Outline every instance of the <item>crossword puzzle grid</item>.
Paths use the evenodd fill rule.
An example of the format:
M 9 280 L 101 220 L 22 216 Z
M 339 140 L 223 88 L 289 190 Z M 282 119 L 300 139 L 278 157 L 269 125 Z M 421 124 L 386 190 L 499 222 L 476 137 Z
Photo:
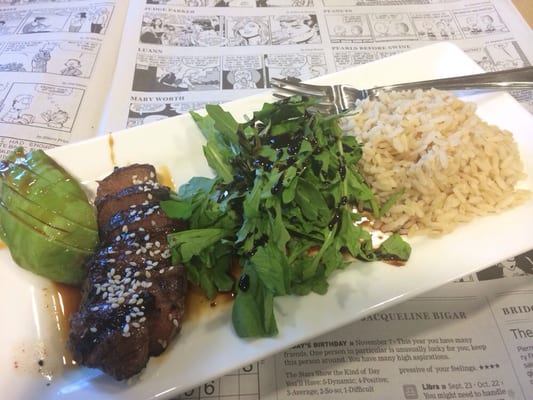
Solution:
M 252 364 L 247 366 L 226 375 L 218 379 L 210 381 L 194 389 L 184 393 L 172 400 L 198 400 L 202 399 L 239 400 L 259 400 L 259 387 L 258 364 Z

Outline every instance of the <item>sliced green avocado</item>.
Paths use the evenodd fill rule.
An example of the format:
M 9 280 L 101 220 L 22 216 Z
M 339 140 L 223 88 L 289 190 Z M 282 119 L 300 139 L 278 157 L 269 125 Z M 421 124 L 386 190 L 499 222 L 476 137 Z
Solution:
M 37 231 L 12 214 L 4 207 L 0 205 L 0 215 L 1 227 L 0 232 L 2 239 L 7 245 L 15 262 L 19 265 L 30 271 L 58 282 L 74 285 L 79 285 L 83 279 L 84 271 L 84 263 L 94 252 L 81 250 L 50 239 L 42 233 Z M 20 248 L 22 242 L 24 246 L 23 251 L 13 251 L 13 249 Z
M 3 163 L 3 169 L 8 168 L 8 172 L 14 180 L 18 180 L 21 187 L 36 193 L 39 190 L 28 187 L 31 185 L 42 185 L 46 186 L 49 183 L 53 184 L 69 182 L 73 179 L 68 172 L 42 150 L 34 150 L 26 154 L 22 148 L 16 148 Z M 73 185 L 69 184 L 64 188 L 69 195 L 85 200 L 87 196 L 82 187 L 77 183 Z
M 22 267 L 53 280 L 76 285 L 80 284 L 83 274 L 83 262 L 96 251 L 98 240 L 96 213 L 81 185 L 65 170 L 44 152 L 39 150 L 24 154 L 23 149 L 16 149 L 8 158 L 0 163 L 0 232 L 11 253 L 14 260 Z
M 55 210 L 49 210 L 21 195 L 9 186 L 2 184 L 0 187 L 0 196 L 2 204 L 9 212 L 37 231 L 41 232 L 47 236 L 50 240 L 56 240 L 70 246 L 78 248 L 87 251 L 95 251 L 98 244 L 98 231 L 95 229 L 90 229 L 69 220 L 65 218 Z
M 2 162 L 0 173 L 3 182 L 21 195 L 51 211 L 56 210 L 68 219 L 79 225 L 95 230 L 97 229 L 97 225 L 94 208 L 90 205 L 86 194 L 76 181 L 62 169 L 56 171 L 53 166 L 61 167 L 43 152 L 38 151 L 36 156 L 41 162 L 37 164 L 37 161 L 27 155 L 25 159 L 32 161 L 27 164 L 7 160 Z M 29 165 L 37 165 L 43 174 L 37 174 L 34 169 L 29 169 Z M 46 164 L 46 168 L 39 165 Z

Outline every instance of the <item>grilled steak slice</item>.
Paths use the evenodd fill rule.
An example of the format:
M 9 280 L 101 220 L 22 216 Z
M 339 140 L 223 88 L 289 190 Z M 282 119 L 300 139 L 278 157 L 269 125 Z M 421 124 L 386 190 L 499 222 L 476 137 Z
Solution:
M 126 379 L 140 372 L 145 366 L 151 356 L 157 356 L 163 352 L 172 338 L 179 332 L 184 314 L 187 283 L 184 267 L 172 265 L 167 240 L 168 233 L 185 229 L 183 222 L 168 218 L 159 205 L 160 200 L 168 198 L 169 189 L 159 186 L 155 180 L 155 170 L 151 165 L 135 164 L 128 167 L 119 168 L 99 183 L 95 203 L 97 207 L 101 246 L 93 257 L 86 263 L 86 276 L 82 288 L 82 296 L 79 310 L 70 318 L 69 346 L 78 364 L 100 369 L 118 380 Z
M 126 167 L 116 168 L 112 173 L 102 180 L 98 182 L 98 186 L 96 194 L 97 200 L 107 195 L 119 192 L 121 190 L 133 185 L 137 185 L 146 182 L 152 182 L 156 180 L 156 172 L 155 167 L 149 164 L 132 164 Z

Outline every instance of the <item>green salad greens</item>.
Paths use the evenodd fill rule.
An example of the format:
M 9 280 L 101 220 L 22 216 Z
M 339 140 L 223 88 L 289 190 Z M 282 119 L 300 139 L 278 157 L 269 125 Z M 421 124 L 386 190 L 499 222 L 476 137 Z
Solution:
M 370 233 L 359 224 L 363 219 L 363 211 L 378 217 L 391 202 L 380 207 L 356 167 L 363 150 L 354 137 L 344 135 L 337 122 L 339 116 L 326 116 L 308 111 L 312 101 L 296 97 L 276 103 L 267 103 L 246 122 L 238 123 L 232 115 L 216 105 L 206 106 L 206 116 L 193 112 L 192 116 L 207 140 L 204 153 L 209 165 L 215 172 L 215 178 L 195 177 L 181 187 L 171 200 L 162 203 L 162 207 L 170 216 L 187 219 L 190 230 L 168 235 L 174 261 L 185 264 L 190 280 L 201 287 L 208 298 L 214 298 L 218 292 L 237 290 L 232 311 L 232 321 L 237 334 L 242 337 L 272 336 L 278 333 L 273 307 L 274 297 L 286 295 L 305 295 L 311 292 L 323 294 L 328 290 L 328 277 L 336 270 L 348 266 L 350 257 L 362 260 L 408 260 L 411 248 L 398 234 L 393 234 L 377 249 L 373 247 Z M 243 269 L 237 281 L 231 274 L 235 259 Z

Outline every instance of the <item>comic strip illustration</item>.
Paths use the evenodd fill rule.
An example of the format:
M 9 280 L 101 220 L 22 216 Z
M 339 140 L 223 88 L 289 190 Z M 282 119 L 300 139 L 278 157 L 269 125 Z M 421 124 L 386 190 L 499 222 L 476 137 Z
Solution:
M 496 10 L 492 7 L 485 7 L 485 8 L 461 11 L 454 12 L 455 17 L 458 21 L 461 30 L 466 38 L 475 37 L 481 35 L 490 35 L 496 33 L 505 33 L 510 31 L 501 18 Z
M 19 83 L 12 84 L 2 100 L 0 107 L 0 123 L 15 124 L 50 129 L 60 132 L 68 133 L 71 131 L 73 122 L 77 113 L 83 96 L 83 90 L 71 87 L 34 83 Z
M 239 90 L 265 88 L 266 86 L 264 65 L 261 55 L 249 56 L 241 55 L 243 56 L 229 56 L 223 57 L 222 64 L 222 73 L 223 77 L 222 84 L 222 89 L 235 89 Z
M 273 45 L 306 44 L 312 44 L 321 43 L 320 29 L 318 25 L 317 16 L 314 14 L 309 14 L 307 15 L 283 15 L 272 17 L 271 21 L 272 41 Z
M 70 2 L 75 0 L 0 0 L 0 6 L 8 5 L 12 6 L 15 5 L 26 5 L 42 3 L 53 3 Z
M 512 40 L 500 41 L 496 43 L 490 43 L 480 48 L 477 47 L 467 50 L 467 54 L 478 63 L 483 70 L 488 71 L 496 71 L 514 68 L 520 68 L 530 65 L 525 54 L 516 41 Z
M 416 40 L 417 38 L 415 29 L 408 14 L 404 13 L 385 13 L 379 14 L 369 14 L 370 25 L 374 35 L 374 39 L 377 41 L 404 40 Z
M 147 0 L 146 3 L 151 4 L 168 5 L 184 7 L 311 7 L 315 4 L 313 0 Z
M 65 7 L 45 8 L 15 11 L 10 11 L 0 12 L 0 35 L 16 34 L 55 33 L 62 32 L 89 33 L 104 34 L 106 29 L 114 7 L 112 3 L 97 3 L 89 2 L 87 7 Z
M 328 73 L 324 53 L 284 53 L 280 54 L 230 55 L 219 57 L 212 56 L 182 57 L 164 57 L 157 55 L 138 55 L 132 90 L 140 92 L 176 92 L 231 89 L 263 89 L 268 87 L 267 83 L 271 77 L 295 77 L 301 79 L 308 79 Z
M 232 18 L 228 18 L 228 39 L 229 45 L 234 46 L 268 45 L 270 41 L 270 33 L 268 17 L 234 17 Z
M 143 18 L 140 37 L 140 43 L 158 44 L 185 47 L 224 46 L 226 42 L 221 16 L 208 16 L 194 17 L 170 14 L 163 18 L 160 13 L 146 13 Z
M 24 42 L 10 42 L 5 44 L 0 50 L 0 72 L 34 72 L 89 78 L 93 69 L 100 47 L 100 43 L 88 41 L 26 41 Z
M 220 57 L 160 57 L 148 55 L 138 55 L 132 89 L 135 91 L 154 92 L 204 91 L 207 90 L 219 90 L 221 86 Z
M 368 17 L 362 14 L 346 14 L 336 15 L 326 15 L 326 22 L 331 43 L 358 42 L 369 42 L 373 41 L 373 36 Z
M 477 279 L 480 281 L 505 278 L 510 277 L 528 277 L 533 275 L 533 249 L 527 252 L 517 256 L 502 261 L 490 267 L 476 273 Z
M 314 44 L 321 43 L 320 31 L 316 14 L 306 14 L 263 16 L 228 17 L 222 16 L 188 16 L 171 14 L 164 16 L 159 12 L 155 13 L 144 13 L 139 41 L 142 43 L 184 47 L 222 47 L 243 46 L 305 44 Z
M 0 36 L 15 34 L 20 25 L 27 15 L 27 11 L 19 11 L 15 9 L 7 9 L 3 11 L 0 9 Z
M 268 54 L 264 57 L 267 76 L 269 81 L 272 78 L 296 78 L 302 80 L 311 79 L 328 73 L 325 54 L 316 52 L 310 53 L 296 53 Z
M 128 126 L 134 126 L 181 114 L 189 110 L 203 107 L 207 102 L 217 103 L 216 97 L 203 101 L 192 101 L 185 98 L 186 93 L 204 90 L 264 90 L 269 87 L 268 83 L 271 77 L 287 78 L 292 77 L 304 80 L 327 74 L 326 55 L 319 52 L 309 52 L 301 54 L 291 53 L 240 55 L 228 55 L 220 57 L 184 57 L 180 58 L 153 56 L 144 56 L 138 59 L 133 88 L 136 93 L 133 97 L 135 101 L 131 101 L 128 117 Z M 180 94 L 173 94 L 168 92 L 180 92 Z
M 434 13 L 418 14 L 412 15 L 412 20 L 417 32 L 419 39 L 424 40 L 455 40 L 461 38 L 460 28 L 457 24 L 456 20 L 452 14 L 447 12 L 432 12 Z

